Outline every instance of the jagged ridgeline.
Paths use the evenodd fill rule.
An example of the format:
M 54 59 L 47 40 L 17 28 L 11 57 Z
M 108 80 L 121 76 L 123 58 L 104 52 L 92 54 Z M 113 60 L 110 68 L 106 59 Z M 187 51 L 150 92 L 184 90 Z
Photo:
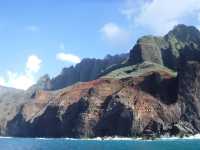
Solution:
M 0 135 L 5 136 L 36 137 L 76 137 L 80 138 L 84 137 L 111 136 L 146 136 L 157 137 L 161 135 L 185 135 L 200 133 L 200 39 L 200 34 L 199 30 L 192 26 L 178 25 L 163 37 L 145 36 L 139 39 L 134 47 L 131 49 L 130 54 L 124 54 L 113 56 L 108 56 L 103 59 L 83 59 L 80 63 L 75 66 L 63 69 L 60 75 L 52 79 L 47 75 L 43 76 L 36 84 L 26 91 L 22 91 L 3 87 L 0 90 L 0 110 L 3 110 L 0 114 Z
M 128 54 L 123 54 L 112 56 L 108 55 L 103 59 L 84 59 L 78 64 L 74 67 L 64 68 L 61 73 L 55 78 L 51 79 L 46 75 L 40 79 L 36 85 L 38 89 L 39 88 L 47 90 L 53 90 L 60 89 L 73 84 L 77 82 L 84 82 L 94 80 L 101 76 L 102 76 L 114 70 L 128 65 L 132 65 L 144 62 L 145 61 L 156 63 L 167 67 L 175 71 L 176 71 L 181 51 L 185 46 L 192 46 L 198 50 L 200 46 L 200 34 L 199 30 L 192 26 L 178 25 L 176 27 L 163 37 L 149 36 L 145 36 L 139 39 L 136 44 L 130 52 L 130 58 Z
M 90 59 L 88 58 L 83 60 L 75 66 L 72 66 L 68 68 L 64 68 L 60 74 L 54 78 L 52 79 L 50 79 L 48 75 L 43 76 L 38 82 L 37 84 L 30 88 L 33 89 L 39 89 L 37 88 L 48 90 L 55 90 L 60 89 L 78 82 L 84 82 L 94 80 L 98 78 L 100 74 L 104 72 L 104 70 L 109 69 L 107 68 L 115 66 L 123 63 L 128 60 L 129 54 L 119 54 L 121 55 L 116 55 L 114 56 L 108 55 L 103 59 Z

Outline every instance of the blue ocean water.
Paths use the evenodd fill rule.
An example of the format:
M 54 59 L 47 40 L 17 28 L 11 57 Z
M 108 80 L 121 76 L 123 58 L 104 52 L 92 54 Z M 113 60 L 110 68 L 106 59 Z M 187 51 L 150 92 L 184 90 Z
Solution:
M 176 140 L 158 140 L 152 141 L 132 140 L 107 140 L 103 141 L 99 140 L 80 140 L 58 139 L 41 139 L 21 138 L 0 138 L 0 150 L 200 150 L 200 140 L 187 140 L 182 139 Z

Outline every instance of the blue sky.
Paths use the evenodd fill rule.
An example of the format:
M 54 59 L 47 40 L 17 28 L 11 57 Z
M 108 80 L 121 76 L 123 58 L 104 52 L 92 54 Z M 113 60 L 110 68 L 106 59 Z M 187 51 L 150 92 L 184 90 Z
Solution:
M 0 3 L 0 44 L 1 57 L 0 62 L 0 85 L 9 86 L 17 88 L 25 89 L 36 81 L 38 77 L 46 73 L 50 74 L 51 77 L 59 73 L 62 68 L 78 63 L 82 58 L 89 57 L 102 58 L 107 54 L 116 54 L 128 52 L 133 46 L 137 38 L 145 34 L 163 35 L 176 24 L 183 23 L 199 27 L 200 23 L 200 0 L 170 0 L 166 1 L 160 0 L 19 0 L 15 1 L 11 0 L 2 0 Z

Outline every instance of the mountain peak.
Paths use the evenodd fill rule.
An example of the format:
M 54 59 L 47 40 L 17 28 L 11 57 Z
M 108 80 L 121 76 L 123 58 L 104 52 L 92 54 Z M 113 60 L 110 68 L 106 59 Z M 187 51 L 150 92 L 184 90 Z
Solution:
M 200 31 L 196 28 L 193 26 L 189 26 L 182 24 L 178 24 L 180 25 L 175 26 L 170 32 L 163 37 L 149 36 L 144 36 L 138 40 L 136 44 L 133 48 L 130 53 L 129 62 L 131 64 L 136 64 L 141 63 L 145 61 L 156 63 L 167 66 L 169 68 L 176 70 L 177 68 L 178 59 L 180 55 L 181 50 L 185 48 L 185 46 L 191 46 L 191 45 L 196 49 L 194 50 L 198 50 L 200 46 Z
M 175 26 L 174 27 L 172 30 L 182 30 L 187 29 L 193 27 L 191 28 L 196 28 L 193 26 L 188 26 L 184 24 L 179 24 Z
M 164 37 L 169 40 L 173 38 L 174 40 L 174 38 L 184 43 L 189 43 L 187 42 L 191 43 L 191 42 L 195 43 L 199 43 L 200 41 L 200 32 L 196 27 L 192 26 L 188 26 L 183 24 L 178 24 L 180 25 L 177 25 Z
M 173 34 L 177 34 L 181 32 L 189 32 L 187 33 L 199 32 L 199 30 L 194 26 L 188 26 L 183 24 L 179 24 L 175 26 L 170 32 L 175 33 Z

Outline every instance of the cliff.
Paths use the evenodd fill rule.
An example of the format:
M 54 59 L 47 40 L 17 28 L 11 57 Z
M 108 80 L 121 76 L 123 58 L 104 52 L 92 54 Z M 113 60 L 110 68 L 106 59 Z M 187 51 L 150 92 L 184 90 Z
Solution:
M 7 130 L 7 135 L 15 136 L 50 137 L 86 137 L 109 136 L 117 135 L 126 136 L 141 135 L 151 130 L 151 132 L 156 134 L 157 130 L 161 133 L 168 132 L 171 124 L 179 120 L 181 113 L 177 104 L 174 104 L 176 101 L 175 91 L 171 89 L 176 82 L 173 72 L 170 71 L 154 64 L 147 68 L 143 67 L 150 64 L 143 64 L 141 67 L 142 75 L 131 76 L 120 78 L 115 78 L 106 76 L 97 80 L 78 84 L 65 88 L 61 90 L 52 92 L 42 91 L 37 92 L 37 93 L 30 103 L 25 104 L 15 118 L 8 122 L 6 132 Z M 157 70 L 151 69 L 151 67 L 157 68 Z
M 1 135 L 6 136 L 35 137 L 72 137 L 81 138 L 86 137 L 123 136 L 128 137 L 137 136 L 144 137 L 142 136 L 158 137 L 162 135 L 185 135 L 196 134 L 200 132 L 200 70 L 200 33 L 196 28 L 183 25 L 178 25 L 164 37 L 145 36 L 139 40 L 131 51 L 128 61 L 123 61 L 126 59 L 120 59 L 119 63 L 113 66 L 112 63 L 106 67 L 104 65 L 102 74 L 98 67 L 85 66 L 89 62 L 84 60 L 75 67 L 68 68 L 67 74 L 63 73 L 59 76 L 52 80 L 47 76 L 42 77 L 37 84 L 27 91 L 20 91 L 20 97 L 16 94 L 8 99 L 22 99 L 16 110 L 9 118 L 7 114 L 1 115 L 0 119 Z M 80 77 L 80 73 L 74 72 L 78 68 L 80 69 L 82 65 L 88 69 L 81 72 L 82 77 L 69 83 L 72 86 L 66 86 L 71 79 L 65 78 L 74 74 Z M 17 106 L 14 104 L 3 105 L 0 103 L 1 108 L 10 110 Z M 91 77 L 88 73 L 94 72 L 95 76 Z M 59 83 L 59 86 L 55 86 L 54 80 Z M 80 81 L 88 81 L 86 82 L 78 82 Z M 51 88 L 53 84 L 55 88 Z

